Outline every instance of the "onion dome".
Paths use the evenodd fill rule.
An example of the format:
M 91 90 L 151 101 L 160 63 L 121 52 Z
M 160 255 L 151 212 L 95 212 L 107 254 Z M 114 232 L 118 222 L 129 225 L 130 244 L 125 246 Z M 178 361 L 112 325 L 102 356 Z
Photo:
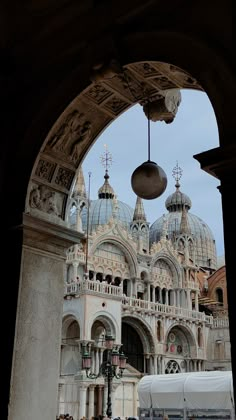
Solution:
M 184 207 L 189 210 L 192 206 L 192 204 L 190 198 L 185 194 L 180 191 L 180 185 L 178 181 L 177 181 L 175 185 L 176 187 L 176 191 L 172 194 L 168 196 L 165 203 L 166 209 L 171 212 L 172 211 L 182 211 Z
M 163 235 L 163 228 L 167 233 L 168 239 L 171 239 L 174 243 L 177 236 L 184 234 L 192 235 L 194 242 L 194 252 L 196 264 L 205 269 L 217 269 L 217 262 L 215 240 L 212 231 L 204 221 L 197 216 L 189 212 L 191 205 L 191 201 L 189 197 L 180 191 L 179 176 L 176 180 L 176 191 L 167 198 L 165 204 L 169 213 L 162 216 L 153 223 L 150 228 L 150 246 L 155 242 L 159 241 Z M 180 175 L 180 169 L 177 165 L 177 175 Z
M 134 210 L 127 204 L 116 199 L 115 193 L 108 181 L 109 177 L 107 169 L 104 177 L 106 182 L 99 188 L 98 193 L 98 199 L 90 201 L 89 212 L 89 232 L 96 230 L 98 226 L 107 224 L 111 218 L 115 219 L 121 222 L 124 228 L 129 229 L 131 223 L 133 219 Z M 87 227 L 87 223 L 88 209 L 84 208 L 81 213 L 83 230 L 86 231 Z
M 113 189 L 109 183 L 108 180 L 109 179 L 108 170 L 106 170 L 104 177 L 105 180 L 103 185 L 102 186 L 98 191 L 98 198 L 109 199 L 113 199 L 115 194 Z

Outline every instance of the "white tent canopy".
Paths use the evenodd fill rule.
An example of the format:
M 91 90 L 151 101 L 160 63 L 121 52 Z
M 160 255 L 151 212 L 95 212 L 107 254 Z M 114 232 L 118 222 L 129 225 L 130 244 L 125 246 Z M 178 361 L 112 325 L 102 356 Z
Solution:
M 144 376 L 140 381 L 138 387 L 138 391 L 140 408 L 187 409 L 227 409 L 232 410 L 234 406 L 233 393 L 232 371 L 210 371 L 208 372 L 195 372 Z

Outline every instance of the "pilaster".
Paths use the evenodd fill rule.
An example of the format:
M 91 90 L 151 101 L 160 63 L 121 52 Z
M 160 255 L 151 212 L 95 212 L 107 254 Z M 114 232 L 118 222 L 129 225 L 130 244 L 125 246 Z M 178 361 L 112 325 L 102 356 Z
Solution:
M 20 281 L 18 300 L 14 354 L 11 383 L 11 391 L 9 407 L 9 420 L 24 420 L 28 418 L 41 418 L 42 414 L 45 420 L 56 418 L 57 408 L 59 370 L 60 364 L 61 326 L 62 316 L 64 284 L 64 267 L 66 255 L 66 249 L 79 239 L 75 232 L 63 227 L 25 214 L 21 228 L 23 232 L 23 246 Z

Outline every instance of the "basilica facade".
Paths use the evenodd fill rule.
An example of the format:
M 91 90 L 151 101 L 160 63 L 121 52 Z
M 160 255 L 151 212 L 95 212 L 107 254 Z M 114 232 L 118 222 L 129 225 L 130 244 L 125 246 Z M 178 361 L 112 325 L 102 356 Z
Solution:
M 113 349 L 120 354 L 125 354 L 127 361 L 122 378 L 113 378 L 111 392 L 112 416 L 136 416 L 138 408 L 137 383 L 143 375 L 222 369 L 231 370 L 230 346 L 225 266 L 217 263 L 215 240 L 209 227 L 197 216 L 190 212 L 192 204 L 190 198 L 180 190 L 181 168 L 175 167 L 175 190 L 166 199 L 166 213 L 151 224 L 147 221 L 143 200 L 137 197 L 134 209 L 118 199 L 109 180 L 108 168 L 105 172 L 104 182 L 98 192 L 98 199 L 92 200 L 87 196 L 83 173 L 80 166 L 70 202 L 70 215 L 67 222 L 69 227 L 81 233 L 81 241 L 68 249 L 66 262 L 61 344 L 61 356 L 58 395 L 58 413 L 69 413 L 77 420 L 107 414 L 107 379 L 100 369 L 107 356 L 106 337 L 114 337 Z M 86 372 L 83 362 L 87 354 L 91 359 L 91 367 Z

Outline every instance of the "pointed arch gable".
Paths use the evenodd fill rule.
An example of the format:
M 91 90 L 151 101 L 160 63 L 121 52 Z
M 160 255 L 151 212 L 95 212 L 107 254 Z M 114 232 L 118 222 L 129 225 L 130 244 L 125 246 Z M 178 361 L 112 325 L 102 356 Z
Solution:
M 170 269 L 173 275 L 173 284 L 177 287 L 182 287 L 183 276 L 182 269 L 175 257 L 165 251 L 160 251 L 159 253 L 154 256 L 151 262 L 150 266 L 151 270 L 153 269 L 158 260 L 162 260 L 166 262 Z
M 106 243 L 111 243 L 115 245 L 123 251 L 127 260 L 130 269 L 130 273 L 132 277 L 136 277 L 138 272 L 138 266 L 137 257 L 135 253 L 129 244 L 123 240 L 118 237 L 111 236 L 108 236 L 100 238 L 92 245 L 90 252 L 90 255 L 93 255 L 98 247 L 103 243 L 108 242 Z

